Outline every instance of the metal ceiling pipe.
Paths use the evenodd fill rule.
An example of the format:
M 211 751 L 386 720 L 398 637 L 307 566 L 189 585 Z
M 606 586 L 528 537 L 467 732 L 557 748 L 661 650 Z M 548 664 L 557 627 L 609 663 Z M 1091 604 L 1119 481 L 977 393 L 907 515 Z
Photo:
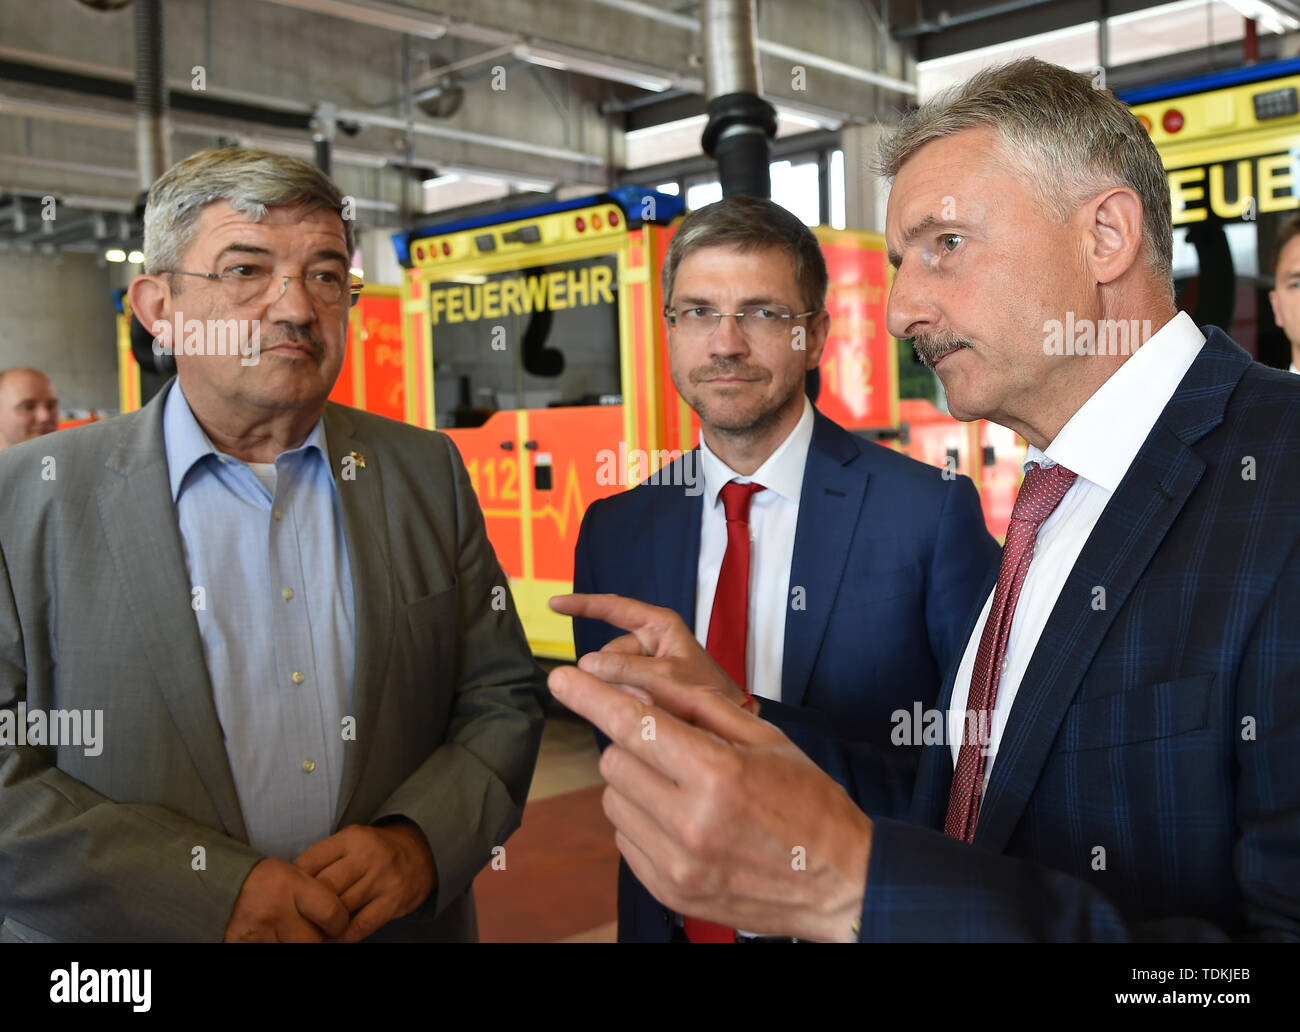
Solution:
M 776 110 L 760 96 L 761 84 L 757 52 L 755 0 L 704 0 L 702 14 L 708 120 L 701 139 L 702 150 L 717 162 L 724 197 L 742 195 L 769 198 L 771 191 L 769 168 L 770 142 L 776 135 Z
M 753 0 L 706 0 L 702 22 L 707 96 L 713 97 L 739 92 L 758 93 L 762 87 L 756 47 L 755 8 Z
M 757 52 L 812 67 L 816 67 L 844 77 L 889 89 L 907 96 L 913 96 L 917 93 L 915 84 L 802 49 L 795 48 L 770 40 L 759 38 L 756 42 Z M 701 30 L 701 23 L 693 18 L 634 0 L 592 0 L 598 4 L 692 32 Z M 867 2 L 863 7 L 878 35 L 883 31 L 880 17 Z M 451 26 L 448 33 L 455 34 L 456 28 Z M 1035 4 L 1047 0 L 1033 0 Z
M 89 237 L 93 235 L 94 224 L 90 218 L 83 217 L 75 220 L 60 219 L 58 226 L 52 221 L 41 221 L 33 228 L 29 229 L 24 233 L 15 232 L 10 238 L 12 242 L 41 244 L 50 243 L 69 238 Z
M 923 20 L 913 25 L 897 28 L 892 32 L 893 38 L 898 39 L 941 32 L 963 25 L 985 20 L 1043 5 L 1052 0 L 1010 0 L 1000 4 L 961 12 L 954 14 L 944 12 L 937 20 Z
M 138 184 L 142 191 L 147 191 L 158 177 L 171 165 L 169 139 L 166 115 L 166 85 L 164 72 L 162 0 L 135 0 L 134 20 L 135 34 L 135 100 L 137 112 L 136 132 Z
M 337 106 L 328 102 L 323 102 L 317 105 L 311 124 L 315 161 L 318 168 L 327 176 L 332 176 L 334 139 L 337 122 Z

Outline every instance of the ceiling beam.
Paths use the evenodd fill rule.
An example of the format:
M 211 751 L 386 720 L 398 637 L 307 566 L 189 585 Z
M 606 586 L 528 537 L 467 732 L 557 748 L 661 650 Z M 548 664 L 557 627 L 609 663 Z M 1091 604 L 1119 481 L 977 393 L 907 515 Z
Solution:
M 415 135 L 454 141 L 597 168 L 605 164 L 604 156 L 509 137 L 471 131 L 417 119 L 408 120 L 366 110 L 339 108 L 336 116 L 340 122 L 411 132 Z M 286 111 L 283 106 L 262 105 L 263 95 L 244 93 L 238 102 L 213 95 L 212 99 L 193 93 L 185 83 L 169 89 L 170 121 L 173 129 L 213 132 L 213 128 L 187 122 L 181 112 L 284 128 L 308 130 L 311 109 L 304 105 L 301 115 Z M 86 94 L 127 103 L 132 99 L 129 84 L 91 75 L 83 62 L 78 70 L 43 69 L 42 65 L 7 60 L 0 52 L 0 79 Z M 28 101 L 22 111 L 17 110 L 24 101 L 10 91 L 8 95 L 0 95 L 0 105 L 8 105 L 11 113 L 135 132 L 134 115 L 105 113 L 82 104 L 41 104 Z
M 407 5 L 379 0 L 268 0 L 281 6 L 347 19 L 360 24 L 435 40 L 447 35 L 449 18 L 418 10 Z
M 759 38 L 755 44 L 760 53 L 816 68 L 847 78 L 888 89 L 909 96 L 913 96 L 917 93 L 916 84 L 866 69 L 813 52 L 771 40 Z M 600 5 L 693 32 L 699 32 L 702 26 L 698 19 L 668 11 L 636 0 L 590 0 Z M 1047 0 L 1022 0 L 1022 2 L 1042 3 Z M 872 11 L 872 21 L 879 24 Z
M 913 83 L 772 40 L 760 39 L 756 43 L 760 53 L 814 67 L 845 78 L 891 90 L 906 96 L 915 96 L 917 87 Z M 573 46 L 568 43 L 526 36 L 438 13 L 420 10 L 407 5 L 385 4 L 389 8 L 399 8 L 402 16 L 416 19 L 432 30 L 440 28 L 445 35 L 482 42 L 498 48 L 517 45 L 544 48 L 552 43 L 562 46 Z M 373 26 L 377 25 L 371 0 L 263 0 L 270 3 L 323 13 Z M 590 0 L 594 3 L 692 32 L 700 32 L 700 20 L 632 0 Z M 626 64 L 630 69 L 653 74 L 679 86 L 703 92 L 702 77 L 685 74 L 677 69 L 609 55 L 602 62 L 609 65 Z M 610 72 L 582 72 L 611 81 L 628 82 Z M 1039 4 L 1046 0 L 1030 0 Z

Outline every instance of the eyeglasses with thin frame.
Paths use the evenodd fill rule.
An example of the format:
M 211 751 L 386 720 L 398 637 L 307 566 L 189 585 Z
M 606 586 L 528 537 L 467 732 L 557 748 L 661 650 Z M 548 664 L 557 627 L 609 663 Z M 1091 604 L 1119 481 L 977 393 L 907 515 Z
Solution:
M 793 314 L 787 306 L 771 304 L 752 304 L 743 306 L 735 313 L 721 312 L 710 306 L 690 306 L 679 311 L 670 307 L 665 307 L 664 314 L 670 328 L 684 337 L 694 340 L 711 338 L 717 331 L 723 319 L 729 316 L 735 318 L 739 329 L 749 339 L 778 340 L 790 336 L 792 321 L 818 314 L 819 309 Z
M 282 284 L 277 299 L 287 291 L 289 280 L 303 279 L 305 288 L 316 303 L 332 307 L 338 305 L 346 294 L 349 298 L 348 307 L 356 306 L 365 283 L 354 273 L 349 273 L 347 281 L 335 269 L 328 269 L 301 276 L 274 274 L 268 267 L 241 262 L 218 273 L 202 273 L 179 270 L 159 270 L 164 274 L 192 276 L 219 283 L 230 301 L 235 304 L 245 304 L 264 296 L 273 280 L 281 278 Z

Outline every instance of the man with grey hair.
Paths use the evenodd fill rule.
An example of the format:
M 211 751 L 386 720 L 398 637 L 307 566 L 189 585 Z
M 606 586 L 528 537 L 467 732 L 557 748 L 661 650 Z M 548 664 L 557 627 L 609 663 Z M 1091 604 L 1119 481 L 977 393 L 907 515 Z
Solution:
M 676 611 L 767 720 L 824 722 L 846 740 L 869 743 L 894 756 L 903 782 L 919 756 L 919 737 L 900 734 L 895 714 L 933 707 L 944 671 L 963 644 L 968 616 L 998 558 L 973 483 L 858 438 L 815 409 L 804 393 L 805 373 L 819 364 L 829 329 L 827 267 L 816 237 L 795 215 L 769 200 L 741 196 L 718 201 L 688 215 L 675 232 L 662 269 L 671 372 L 679 393 L 700 418 L 700 444 L 634 490 L 593 503 L 584 519 L 575 554 L 575 591 L 627 595 Z M 731 931 L 663 912 L 622 863 L 619 876 L 619 941 L 735 939 Z M 577 655 L 598 651 L 620 632 L 607 624 L 578 619 L 574 634 Z M 745 525 L 749 535 L 733 542 L 735 527 Z
M 1172 305 L 1170 205 L 1156 148 L 1127 108 L 1084 76 L 1028 59 L 988 71 L 914 113 L 883 146 L 884 172 L 893 178 L 885 233 L 895 271 L 888 325 L 939 372 L 954 415 L 993 419 L 1025 436 L 1030 452 L 997 577 L 941 692 L 942 734 L 927 738 L 910 809 L 881 807 L 890 775 L 874 755 L 820 732 L 787 735 L 732 703 L 730 686 L 673 614 L 622 598 L 577 595 L 553 602 L 560 611 L 611 622 L 636 634 L 618 649 L 551 673 L 554 694 L 607 732 L 605 806 L 632 871 L 664 904 L 771 934 L 830 940 L 1300 940 L 1300 633 L 1300 382 L 1255 362 L 1217 327 L 1198 328 Z M 1120 320 L 1156 327 L 1121 349 L 1100 348 L 1099 328 Z M 637 735 L 649 716 L 654 740 Z
M 464 466 L 447 437 L 326 402 L 343 360 L 349 307 L 361 286 L 349 267 L 355 243 L 343 196 L 326 176 L 305 161 L 232 147 L 196 153 L 154 183 L 145 216 L 146 270 L 129 287 L 132 311 L 176 353 L 178 374 L 143 410 L 0 455 L 0 733 L 58 708 L 102 716 L 103 739 L 94 750 L 26 732 L 0 736 L 0 940 L 474 940 L 477 935 L 471 880 L 519 822 L 540 741 L 540 683 Z M 261 341 L 255 357 L 220 346 L 215 329 L 235 327 Z
M 13 367 L 0 372 L 0 450 L 52 432 L 58 429 L 59 399 L 53 383 L 47 375 L 37 369 L 29 367 Z

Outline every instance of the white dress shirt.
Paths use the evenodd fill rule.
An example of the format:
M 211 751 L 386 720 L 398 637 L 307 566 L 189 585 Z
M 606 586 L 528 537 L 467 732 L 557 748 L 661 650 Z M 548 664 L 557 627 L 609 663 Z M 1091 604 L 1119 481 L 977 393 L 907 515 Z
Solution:
M 1292 373 L 1300 374 L 1300 368 L 1297 368 L 1296 364 L 1293 361 L 1289 366 L 1289 371 Z
M 732 479 L 742 483 L 757 482 L 766 489 L 753 495 L 750 507 L 751 556 L 746 653 L 746 684 L 752 695 L 780 702 L 785 625 L 790 600 L 789 583 L 802 483 L 813 429 L 813 408 L 805 396 L 803 414 L 789 435 L 751 476 L 740 476 L 715 455 L 701 437 L 700 452 L 704 484 L 703 508 L 697 578 L 695 633 L 700 644 L 706 644 L 718 578 L 727 543 L 725 513 L 719 492 Z
M 1187 313 L 1180 312 L 1145 343 L 1082 405 L 1044 452 L 1029 446 L 1023 468 L 1037 462 L 1046 468 L 1059 463 L 1078 475 L 1059 505 L 1038 530 L 1032 561 L 1015 609 L 990 726 L 984 785 L 986 789 L 1004 728 L 1023 677 L 1052 609 L 1090 534 L 1159 417 L 1206 340 Z M 955 767 L 966 726 L 965 713 L 976 656 L 994 596 L 991 591 L 970 639 L 956 678 L 947 717 L 948 737 Z

